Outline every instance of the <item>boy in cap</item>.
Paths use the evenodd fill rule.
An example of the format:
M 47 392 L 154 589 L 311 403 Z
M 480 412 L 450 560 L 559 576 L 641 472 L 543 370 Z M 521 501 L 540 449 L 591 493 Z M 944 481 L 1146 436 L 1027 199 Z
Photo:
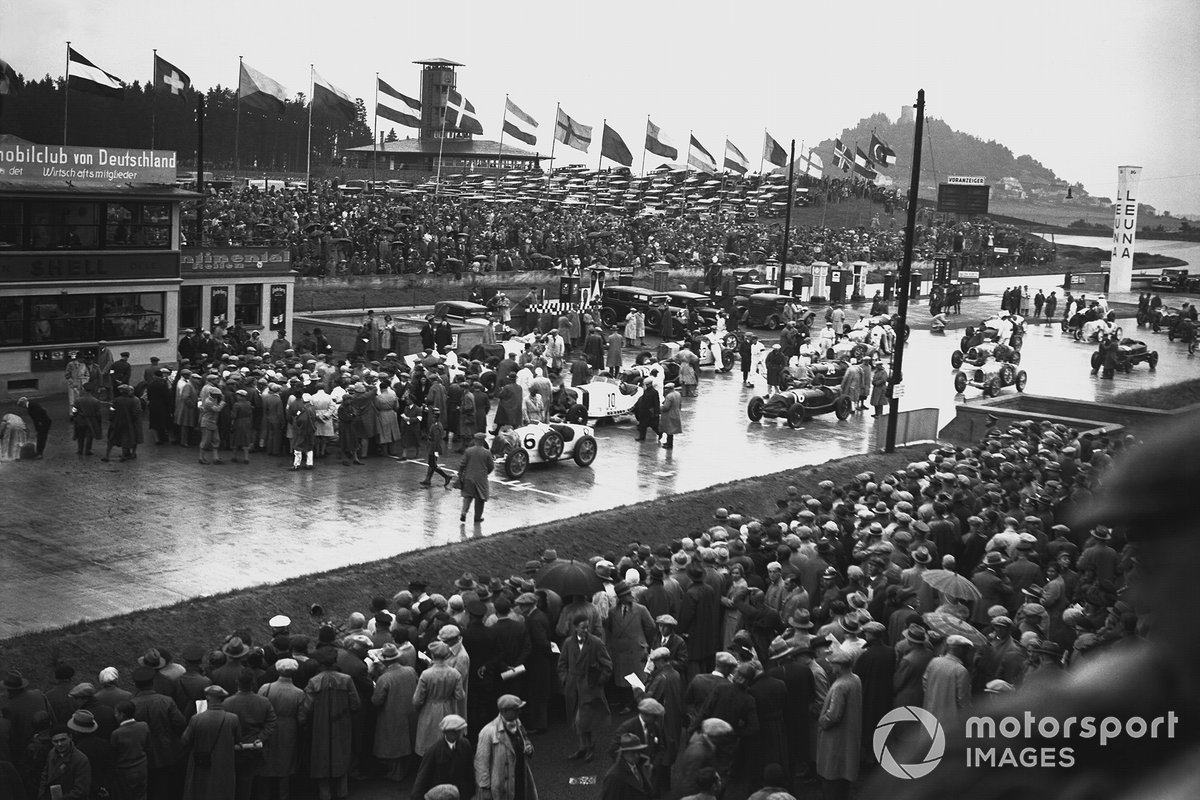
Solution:
M 429 797 L 429 792 L 436 787 L 449 786 L 455 787 L 460 798 L 472 798 L 475 792 L 474 749 L 467 736 L 467 721 L 457 714 L 447 714 L 439 724 L 441 737 L 423 756 L 412 789 L 411 798 Z

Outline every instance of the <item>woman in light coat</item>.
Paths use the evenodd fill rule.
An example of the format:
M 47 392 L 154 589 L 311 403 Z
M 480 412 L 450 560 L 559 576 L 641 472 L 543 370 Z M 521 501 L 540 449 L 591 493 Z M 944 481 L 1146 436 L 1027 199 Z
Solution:
M 374 398 L 373 404 L 378 416 L 378 439 L 381 449 L 385 451 L 387 455 L 395 455 L 395 445 L 401 438 L 401 431 L 398 419 L 399 399 L 385 380 L 379 384 L 379 393 Z
M 637 310 L 631 310 L 627 315 L 625 319 L 624 331 L 625 347 L 634 347 L 637 341 L 637 323 L 636 318 L 637 314 Z
M 401 663 L 401 652 L 394 644 L 387 644 L 382 651 L 380 657 L 386 671 L 377 679 L 371 703 L 378 708 L 373 754 L 387 764 L 388 769 L 386 775 L 389 780 L 399 782 L 404 778 L 403 759 L 412 753 L 416 719 L 413 700 L 417 681 L 416 670 Z
M 327 393 L 324 387 L 320 387 L 312 396 L 312 406 L 316 419 L 315 446 L 315 453 L 317 457 L 325 457 L 328 441 L 337 437 L 334 425 L 334 420 L 336 413 L 331 395 Z
M 259 688 L 258 693 L 270 701 L 276 715 L 275 734 L 265 743 L 262 762 L 258 770 L 258 776 L 265 779 L 270 783 L 289 782 L 297 770 L 299 761 L 300 729 L 304 722 L 303 708 L 305 692 L 293 684 L 293 676 L 299 669 L 299 663 L 289 657 L 276 662 L 275 667 L 279 675 L 277 680 Z
M 461 673 L 447 662 L 451 655 L 450 648 L 444 642 L 434 641 L 428 649 L 434 663 L 420 674 L 412 701 L 418 713 L 415 741 L 415 752 L 422 756 L 441 739 L 440 721 L 449 714 L 466 715 L 466 699 Z

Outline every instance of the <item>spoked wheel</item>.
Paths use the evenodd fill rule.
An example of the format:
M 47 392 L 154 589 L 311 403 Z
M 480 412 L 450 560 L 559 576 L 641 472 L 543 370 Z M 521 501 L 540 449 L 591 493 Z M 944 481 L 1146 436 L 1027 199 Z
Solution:
M 964 392 L 968 384 L 967 376 L 964 373 L 960 372 L 954 376 L 954 386 L 956 393 L 960 394 Z
M 794 429 L 800 428 L 807 419 L 807 411 L 802 403 L 795 403 L 788 409 L 787 416 L 787 421 L 790 427 Z
M 1091 357 L 1090 363 L 1093 370 L 1098 370 L 1102 362 L 1102 355 L 1098 352 L 1094 352 Z
M 595 459 L 598 451 L 598 445 L 596 439 L 590 436 L 583 436 L 576 444 L 573 454 L 573 458 L 576 464 L 581 467 L 587 467 L 591 465 Z
M 957 369 L 961 368 L 961 367 L 964 362 L 964 353 L 961 351 L 954 351 L 951 356 L 951 360 L 952 368 Z
M 750 420 L 754 422 L 760 421 L 763 417 L 763 412 L 765 404 L 765 400 L 759 396 L 755 396 L 749 401 L 747 407 L 747 415 Z
M 993 378 L 988 381 L 983 390 L 985 397 L 992 398 L 996 397 L 1000 393 L 1001 387 L 999 381 L 995 378 Z
M 505 467 L 507 475 L 512 479 L 520 479 L 525 473 L 529 464 L 529 457 L 524 449 L 515 449 L 508 454 L 505 461 Z
M 1001 366 L 998 377 L 999 377 L 999 382 L 1003 385 L 1011 385 L 1015 382 L 1016 369 L 1012 364 L 1006 363 Z
M 1020 364 L 1021 360 L 1021 350 L 1014 350 L 1010 357 L 1010 363 L 1016 365 Z
M 838 420 L 846 420 L 853 412 L 853 404 L 850 398 L 844 395 L 838 397 L 834 405 L 834 412 Z
M 564 443 L 561 435 L 557 432 L 552 430 L 544 434 L 538 445 L 538 453 L 545 461 L 557 461 L 561 456 L 564 449 Z
M 1159 355 L 1157 351 L 1153 351 L 1149 356 L 1148 361 L 1150 370 L 1155 371 L 1159 359 Z M 1189 354 L 1194 353 L 1196 348 L 1196 340 L 1194 336 L 1193 339 L 1189 344 Z
M 1022 370 L 1017 373 L 1014 385 L 1018 392 L 1023 392 L 1027 384 L 1027 375 L 1026 371 Z
M 728 373 L 732 370 L 737 358 L 736 352 L 730 349 L 723 348 L 721 353 L 722 357 L 722 366 L 720 371 L 723 373 Z

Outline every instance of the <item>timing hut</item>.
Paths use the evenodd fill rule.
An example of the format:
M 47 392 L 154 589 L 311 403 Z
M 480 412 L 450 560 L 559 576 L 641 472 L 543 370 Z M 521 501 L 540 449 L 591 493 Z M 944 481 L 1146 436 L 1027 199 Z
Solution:
M 413 62 L 420 65 L 421 124 L 417 137 L 350 148 L 343 151 L 346 167 L 361 169 L 377 169 L 380 179 L 420 179 L 437 172 L 439 156 L 443 173 L 493 173 L 518 169 L 538 169 L 541 157 L 538 153 L 493 140 L 475 138 L 472 134 L 452 126 L 444 126 L 447 100 L 450 90 L 457 90 L 456 68 L 465 65 L 443 58 L 433 58 Z M 389 127 L 393 124 L 384 121 L 380 125 Z

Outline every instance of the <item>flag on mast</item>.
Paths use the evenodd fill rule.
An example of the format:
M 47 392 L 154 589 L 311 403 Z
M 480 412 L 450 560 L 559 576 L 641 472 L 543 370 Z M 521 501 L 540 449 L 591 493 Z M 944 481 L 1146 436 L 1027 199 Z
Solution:
M 155 54 L 154 59 L 154 91 L 164 90 L 170 94 L 179 97 L 183 97 L 185 93 L 190 91 L 192 87 L 189 76 L 177 67 Z
M 325 80 L 314 69 L 313 76 L 313 94 L 312 101 L 314 113 L 336 122 L 339 128 L 352 124 L 357 116 L 357 106 L 347 93 Z
M 725 142 L 725 152 L 723 165 L 725 169 L 734 171 L 744 175 L 749 169 L 749 162 L 745 155 L 727 138 Z
M 715 159 L 692 134 L 690 137 L 690 152 L 688 158 L 688 165 L 702 172 L 713 174 L 717 172 Z
M 537 137 L 534 129 L 538 128 L 538 123 L 529 115 L 522 110 L 506 96 L 506 106 L 503 132 L 531 146 L 536 145 Z
M 856 147 L 853 166 L 855 174 L 867 180 L 873 181 L 878 174 L 874 167 L 873 163 L 860 148 Z
M 786 167 L 788 154 L 786 150 L 768 133 L 764 132 L 765 137 L 763 151 L 763 157 L 765 161 L 779 167 Z
M 445 119 L 447 128 L 453 128 L 466 133 L 477 135 L 482 135 L 484 131 L 482 125 L 477 116 L 473 104 L 455 90 L 451 89 L 447 95 L 445 110 L 446 115 Z
M 662 132 L 660 128 L 647 118 L 645 149 L 650 152 L 673 161 L 678 158 L 678 150 Z
M 109 97 L 123 97 L 124 88 L 120 79 L 113 75 L 99 68 L 72 48 L 68 46 L 68 87 L 74 89 Z
M 592 127 L 577 122 L 559 108 L 557 116 L 554 136 L 556 140 L 566 145 L 583 152 L 587 152 L 592 136 Z
M 422 105 L 420 101 L 409 97 L 399 92 L 381 79 L 377 79 L 377 88 L 380 95 L 376 108 L 376 115 L 408 127 L 421 128 Z
M 803 170 L 804 174 L 816 179 L 821 179 L 823 175 L 823 163 L 820 157 L 810 148 L 808 156 L 801 159 L 799 163 Z
M 626 167 L 631 167 L 633 162 L 633 156 L 620 135 L 604 122 L 603 128 L 601 156 L 617 162 Z
M 895 151 L 885 143 L 873 132 L 869 149 L 871 159 L 877 163 L 885 167 L 889 167 L 895 164 L 897 160 Z
M 845 145 L 839 139 L 835 139 L 834 150 L 834 164 L 844 172 L 849 172 L 852 159 Z
M 239 97 L 242 103 L 252 108 L 269 113 L 283 114 L 287 97 L 287 90 L 275 80 L 248 65 L 241 61 L 239 85 Z

